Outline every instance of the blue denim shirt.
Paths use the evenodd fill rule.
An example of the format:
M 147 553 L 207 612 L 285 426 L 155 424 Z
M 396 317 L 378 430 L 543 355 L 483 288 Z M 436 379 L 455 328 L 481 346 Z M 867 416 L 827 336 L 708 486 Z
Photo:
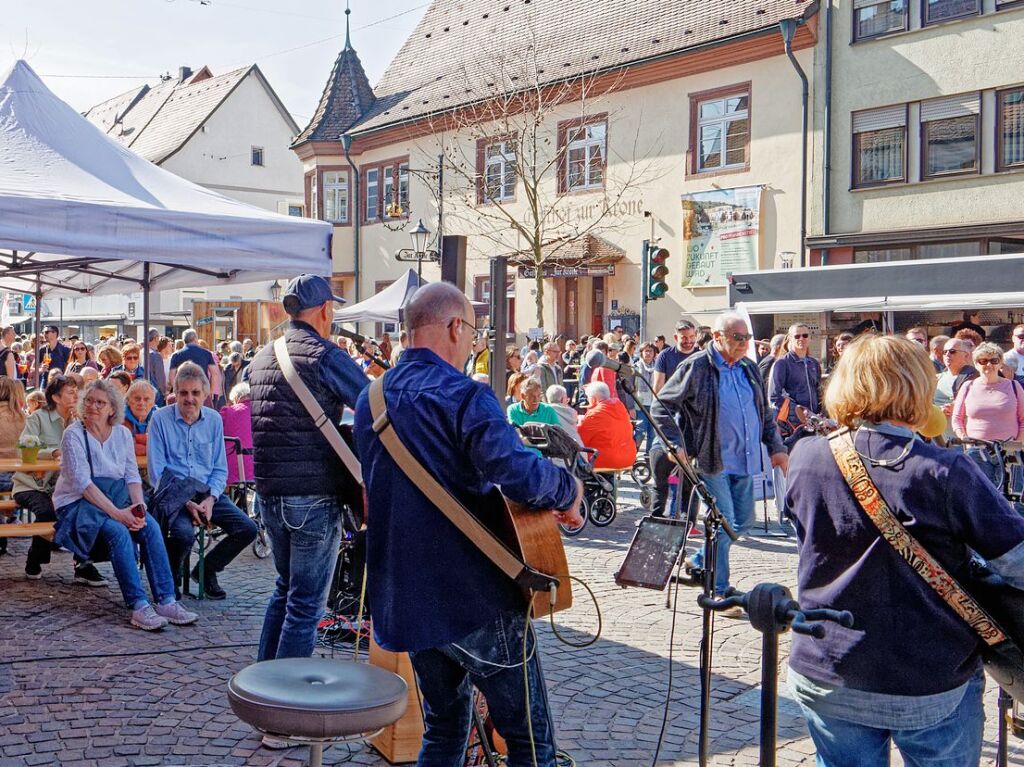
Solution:
M 178 405 L 170 405 L 159 409 L 152 417 L 148 431 L 147 452 L 147 469 L 150 483 L 156 488 L 165 469 L 184 477 L 191 477 L 209 486 L 215 499 L 223 493 L 227 479 L 227 463 L 222 419 L 218 412 L 210 408 L 202 407 L 199 419 L 190 425 L 181 417 Z
M 362 392 L 356 405 L 354 431 L 368 497 L 367 557 L 369 598 L 373 606 L 375 635 L 381 647 L 394 651 L 413 651 L 446 645 L 470 634 L 502 612 L 526 609 L 519 588 L 483 555 L 411 482 L 388 454 L 373 429 L 367 391 Z M 495 525 L 501 516 L 496 507 L 496 486 L 507 497 L 536 509 L 567 509 L 575 498 L 576 484 L 570 473 L 525 449 L 490 388 L 471 379 L 426 348 L 410 348 L 385 378 L 385 396 L 390 420 L 399 438 L 428 471 L 487 526 Z
M 723 466 L 723 473 L 735 475 L 754 475 L 762 471 L 761 446 L 760 438 L 761 424 L 754 398 L 754 394 L 747 376 L 740 364 L 729 364 L 712 343 L 711 356 L 719 372 L 719 413 L 718 426 Z

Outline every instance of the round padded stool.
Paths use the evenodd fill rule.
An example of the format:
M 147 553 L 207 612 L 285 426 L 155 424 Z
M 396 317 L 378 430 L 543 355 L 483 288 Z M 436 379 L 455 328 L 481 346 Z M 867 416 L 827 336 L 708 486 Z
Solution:
M 310 767 L 321 767 L 324 744 L 369 738 L 402 717 L 407 705 L 408 688 L 404 680 L 394 673 L 361 663 L 313 657 L 272 660 L 250 665 L 236 674 L 229 682 L 228 692 L 231 708 L 239 718 L 261 732 L 292 742 L 310 745 Z

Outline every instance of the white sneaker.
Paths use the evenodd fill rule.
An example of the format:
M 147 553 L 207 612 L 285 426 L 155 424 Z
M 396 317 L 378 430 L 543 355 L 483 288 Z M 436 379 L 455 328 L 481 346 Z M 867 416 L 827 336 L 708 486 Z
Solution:
M 262 746 L 270 750 L 282 750 L 290 748 L 294 745 L 296 745 L 285 740 L 268 735 L 264 735 L 262 739 Z
M 188 610 L 183 607 L 180 602 L 175 602 L 165 605 L 156 605 L 154 608 L 156 614 L 164 618 L 170 623 L 174 625 L 189 625 L 197 621 L 198 614 Z
M 147 603 L 145 606 L 132 612 L 130 622 L 134 626 L 146 631 L 154 631 L 162 628 L 168 624 L 168 620 L 157 613 L 152 604 Z

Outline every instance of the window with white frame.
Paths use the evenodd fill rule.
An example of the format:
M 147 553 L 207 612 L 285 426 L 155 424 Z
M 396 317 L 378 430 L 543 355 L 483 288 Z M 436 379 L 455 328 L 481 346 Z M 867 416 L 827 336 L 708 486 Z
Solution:
M 923 0 L 923 23 L 930 24 L 980 13 L 980 0 Z
M 866 39 L 896 31 L 901 31 L 907 29 L 908 21 L 908 0 L 854 0 L 854 40 Z
M 1001 91 L 997 95 L 997 169 L 1001 171 L 1024 167 L 1024 86 Z
M 391 217 L 390 212 L 397 201 L 394 196 L 394 174 L 390 172 L 390 168 L 385 168 L 383 174 L 383 217 L 387 218 Z
M 398 169 L 398 201 L 404 216 L 409 212 L 409 165 L 407 162 L 399 164 Z
M 347 224 L 349 219 L 348 214 L 349 206 L 348 173 L 344 171 L 329 171 L 323 173 L 322 178 L 323 190 L 324 220 L 339 224 Z
M 264 151 L 263 147 L 251 146 L 251 165 L 262 167 L 264 166 Z
M 516 170 L 516 153 L 514 145 L 507 141 L 499 141 L 485 146 L 483 153 L 483 166 L 481 174 L 483 178 L 483 201 L 503 201 L 515 199 L 517 179 Z
M 979 167 L 979 131 L 980 97 L 975 93 L 921 102 L 920 113 L 922 149 L 922 178 L 928 178 L 977 172 Z
M 566 171 L 565 188 L 569 191 L 603 188 L 605 172 L 607 123 L 601 121 L 570 128 L 566 132 L 565 142 L 566 160 Z
M 853 116 L 854 151 L 853 156 L 853 187 L 858 188 L 906 180 L 906 152 L 907 112 L 905 104 L 881 109 L 856 112 Z
M 308 178 L 310 186 L 310 218 L 319 219 L 321 215 L 318 203 L 318 184 L 315 174 L 311 174 Z
M 696 173 L 746 167 L 749 163 L 749 140 L 750 136 L 749 105 L 750 100 L 749 91 L 713 98 L 692 100 L 697 114 Z
M 379 180 L 379 168 L 371 168 L 366 171 L 366 202 L 365 219 L 369 221 L 379 219 L 379 205 L 380 201 Z
M 287 215 L 294 217 L 303 217 L 303 209 L 301 205 L 288 204 L 287 209 Z

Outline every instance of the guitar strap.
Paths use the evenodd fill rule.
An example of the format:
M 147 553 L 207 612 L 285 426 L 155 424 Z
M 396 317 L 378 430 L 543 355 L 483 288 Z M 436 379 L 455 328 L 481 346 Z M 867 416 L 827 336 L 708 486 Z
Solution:
M 909 532 L 893 513 L 875 485 L 854 446 L 849 429 L 843 428 L 829 436 L 830 448 L 841 472 L 860 507 L 879 531 L 883 540 L 894 548 L 901 557 L 947 604 L 955 613 L 969 625 L 988 646 L 996 645 L 1005 640 L 1006 636 L 1000 627 L 981 606 Z
M 360 463 L 337 429 L 324 412 L 319 403 L 301 378 L 290 358 L 285 338 L 283 335 L 275 341 L 273 350 L 284 377 L 334 451 L 359 485 L 363 485 Z
M 531 590 L 548 590 L 558 581 L 553 577 L 539 572 L 530 567 L 489 530 L 456 498 L 439 483 L 412 454 L 401 440 L 390 421 L 385 398 L 385 373 L 371 383 L 368 395 L 374 430 L 385 449 L 403 473 L 452 524 L 458 529 L 494 564 L 504 573 L 522 587 Z

